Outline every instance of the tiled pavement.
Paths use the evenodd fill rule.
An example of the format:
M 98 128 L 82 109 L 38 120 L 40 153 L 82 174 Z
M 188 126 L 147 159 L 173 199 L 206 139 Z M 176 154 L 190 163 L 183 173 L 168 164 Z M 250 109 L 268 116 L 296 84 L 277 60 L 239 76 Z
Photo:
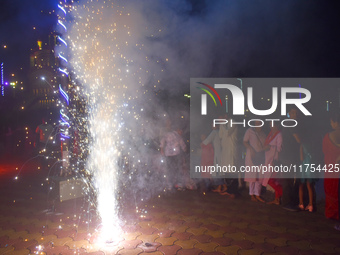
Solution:
M 94 224 L 89 224 L 84 220 L 79 220 L 79 205 L 82 200 L 75 200 L 56 204 L 57 213 L 47 213 L 42 210 L 47 206 L 46 194 L 38 193 L 22 187 L 21 191 L 27 191 L 17 201 L 13 201 L 14 188 L 19 193 L 20 187 L 7 185 L 5 191 L 2 186 L 0 217 L 0 254 L 119 254 L 123 255 L 146 254 L 186 255 L 199 254 L 203 255 L 236 254 L 241 255 L 298 254 L 303 255 L 326 254 L 340 254 L 340 233 L 333 229 L 334 222 L 325 219 L 321 211 L 316 213 L 302 212 L 290 212 L 282 210 L 279 206 L 263 204 L 259 202 L 251 202 L 247 197 L 232 199 L 213 193 L 204 194 L 197 191 L 185 191 L 166 194 L 147 203 L 147 217 L 140 221 L 134 216 L 130 217 L 123 228 L 124 232 L 122 239 L 117 245 L 97 245 L 96 240 L 96 234 Z

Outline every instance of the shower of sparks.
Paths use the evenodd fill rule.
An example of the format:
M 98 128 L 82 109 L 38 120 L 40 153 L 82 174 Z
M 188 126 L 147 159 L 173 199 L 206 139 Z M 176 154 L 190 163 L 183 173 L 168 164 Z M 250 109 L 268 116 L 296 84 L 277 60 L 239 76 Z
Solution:
M 114 242 L 120 239 L 121 233 L 120 221 L 118 216 L 119 202 L 118 188 L 122 179 L 121 175 L 126 175 L 126 180 L 131 180 L 131 175 L 136 172 L 138 167 L 145 163 L 140 158 L 141 154 L 136 152 L 136 140 L 141 140 L 143 127 L 147 121 L 142 118 L 141 114 L 144 110 L 137 107 L 138 103 L 148 98 L 148 90 L 144 87 L 146 78 L 151 75 L 146 68 L 147 64 L 143 65 L 139 59 L 143 59 L 145 63 L 149 61 L 145 56 L 141 57 L 142 43 L 138 42 L 131 28 L 134 23 L 132 16 L 123 6 L 119 5 L 120 1 L 96 0 L 98 1 L 82 1 L 78 4 L 73 3 L 70 8 L 72 20 L 65 30 L 63 38 L 58 37 L 61 42 L 69 47 L 69 61 L 72 80 L 73 100 L 78 101 L 77 108 L 70 111 L 74 121 L 73 125 L 80 142 L 79 158 L 86 160 L 85 168 L 86 176 L 91 176 L 91 183 L 86 179 L 87 184 L 95 193 L 96 199 L 89 199 L 96 207 L 99 216 L 101 220 L 101 240 Z M 138 56 L 139 60 L 135 61 L 134 56 Z M 80 167 L 73 164 L 73 168 Z M 92 193 L 88 189 L 85 193 Z M 153 83 L 151 87 L 157 87 Z M 152 80 L 148 78 L 148 83 Z

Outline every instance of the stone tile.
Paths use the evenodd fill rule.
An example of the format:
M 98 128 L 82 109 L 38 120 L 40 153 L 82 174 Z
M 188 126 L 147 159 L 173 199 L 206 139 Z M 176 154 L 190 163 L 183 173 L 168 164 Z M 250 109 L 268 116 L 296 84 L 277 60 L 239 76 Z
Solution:
M 55 234 L 57 230 L 58 229 L 44 228 L 42 231 L 43 236 L 54 235 L 55 235 Z
M 279 235 L 280 237 L 285 238 L 290 241 L 295 241 L 304 240 L 308 237 L 306 236 L 302 237 L 304 236 L 295 235 L 290 233 L 284 233 Z
M 177 255 L 198 255 L 202 254 L 203 251 L 199 249 L 195 248 L 193 249 L 182 249 L 177 252 Z
M 255 243 L 261 243 L 265 242 L 266 236 L 262 235 L 250 235 L 247 234 L 244 236 L 245 240 L 253 241 L 251 242 Z
M 211 224 L 207 224 L 200 226 L 207 229 L 213 231 L 214 231 L 218 230 L 222 227 L 216 224 L 210 223 Z
M 275 252 L 276 245 L 269 243 L 265 242 L 263 243 L 255 243 L 253 246 L 254 249 L 262 250 L 262 251 L 267 253 L 271 253 Z
M 254 235 L 252 236 L 258 235 L 258 231 L 250 228 L 245 228 L 243 229 L 239 229 L 239 231 L 247 235 Z
M 142 241 L 137 239 L 133 240 L 125 240 L 119 243 L 119 246 L 123 247 L 126 250 L 131 249 L 135 249 L 138 245 L 142 244 Z
M 276 246 L 285 246 L 287 245 L 287 241 L 289 241 L 285 238 L 275 238 L 271 239 L 270 238 L 266 239 L 266 242 L 273 244 Z
M 248 228 L 249 224 L 249 223 L 244 221 L 242 222 L 232 222 L 231 221 L 230 226 L 235 227 L 239 229 L 244 229 Z
M 66 243 L 66 244 L 69 248 L 70 249 L 75 249 L 84 248 L 88 246 L 89 245 L 89 241 L 87 240 L 81 240 L 77 241 L 71 241 Z
M 312 242 L 311 247 L 311 249 L 314 250 L 320 251 L 324 253 L 334 253 L 336 248 L 338 247 L 336 246 L 331 244 L 325 243 L 313 244 Z
M 189 227 L 190 228 L 198 228 L 204 224 L 201 222 L 188 222 L 187 220 L 185 225 Z
M 2 248 L 6 246 L 7 244 L 8 238 L 9 240 L 8 236 L 1 236 L 0 239 L 0 248 Z
M 12 246 L 6 246 L 8 247 L 0 248 L 0 254 L 3 254 L 8 253 L 9 255 L 9 252 L 14 251 L 14 247 Z
M 193 239 L 196 240 L 201 243 L 207 243 L 211 241 L 213 237 L 208 235 L 203 235 L 195 236 L 195 235 L 193 236 L 189 239 Z
M 175 241 L 179 240 L 175 237 L 169 237 L 167 238 L 161 237 L 156 239 L 155 238 L 155 242 L 161 243 L 163 245 L 173 245 Z
M 127 240 L 133 240 L 137 238 L 137 237 L 142 235 L 142 233 L 138 232 L 130 232 L 132 233 L 128 233 L 124 234 L 124 239 Z
M 144 235 L 150 235 L 156 232 L 157 232 L 158 229 L 151 227 L 146 227 L 148 228 L 141 227 L 138 231 L 142 233 Z
M 310 242 L 306 241 L 307 240 L 295 241 L 290 241 L 290 240 L 287 242 L 288 246 L 292 246 L 298 248 L 300 250 L 309 250 L 311 249 L 311 245 Z
M 139 248 L 134 248 L 136 249 L 127 249 L 129 250 L 125 249 L 119 250 L 117 254 L 120 255 L 137 255 L 143 253 L 143 250 Z
M 11 232 L 7 235 L 9 238 L 10 239 L 15 239 L 20 238 L 24 239 L 25 237 L 28 233 L 27 231 L 21 231 L 19 232 Z
M 226 219 L 220 220 L 216 220 L 212 219 L 211 223 L 218 225 L 222 227 L 225 227 L 230 225 L 231 221 L 231 220 Z
M 189 240 L 192 235 L 193 237 L 193 234 L 188 232 L 176 232 L 172 234 L 172 237 L 174 237 L 178 239 L 179 240 Z
M 105 255 L 105 253 L 101 251 L 96 251 L 94 252 L 84 253 L 80 255 L 86 255 L 84 254 L 89 255 Z
M 270 227 L 269 229 L 272 231 L 280 234 L 281 233 L 285 233 L 287 232 L 287 228 L 283 226 L 279 226 L 275 227 Z
M 216 251 L 223 253 L 227 255 L 231 254 L 235 254 L 236 255 L 240 249 L 240 247 L 238 246 L 230 245 L 232 246 L 228 246 L 224 247 L 220 246 L 216 248 Z
M 225 227 L 221 227 L 220 230 L 224 231 L 226 233 L 234 233 L 239 232 L 239 229 L 235 227 L 229 226 L 223 226 Z
M 212 242 L 216 242 L 215 243 L 219 244 L 219 246 L 227 246 L 231 245 L 231 244 L 233 240 L 233 239 L 226 237 L 223 237 L 219 238 L 214 238 L 210 241 Z
M 154 223 L 156 224 L 152 224 L 152 228 L 155 228 L 159 230 L 164 230 L 169 229 L 169 224 L 167 223 Z
M 239 241 L 244 240 L 245 235 L 244 234 L 239 232 L 234 232 L 236 233 L 226 233 L 225 232 L 224 237 L 232 238 L 231 239 Z
M 300 251 L 300 255 L 323 255 L 326 253 L 320 252 L 322 251 L 310 250 L 306 250 L 304 251 Z M 336 254 L 340 254 L 340 250 L 339 252 L 334 253 Z
M 213 242 L 208 242 L 210 243 L 199 243 L 195 244 L 195 246 L 193 247 L 200 249 L 205 252 L 211 252 L 215 251 L 215 248 L 219 246 L 218 244 Z
M 251 249 L 247 250 L 240 250 L 238 251 L 238 255 L 260 255 L 264 252 L 262 250 L 258 249 Z
M 58 239 L 60 238 L 58 238 L 50 242 L 54 243 L 53 244 L 53 246 L 63 246 L 69 242 L 73 241 L 70 237 L 67 237 L 63 238 Z
M 157 233 L 160 237 L 167 238 L 165 237 L 169 237 L 176 231 L 172 230 L 165 229 L 163 230 L 158 230 Z
M 191 239 L 189 240 L 179 240 L 175 241 L 175 243 L 174 244 L 179 246 L 183 248 L 184 249 L 189 249 L 194 248 L 194 246 L 197 242 L 197 240 Z
M 151 227 L 152 223 L 148 221 L 141 221 L 137 224 L 142 228 L 147 228 Z
M 49 246 L 44 249 L 43 250 L 44 253 L 48 255 L 61 254 L 65 255 L 72 254 L 72 251 L 66 246 L 61 246 L 53 247 Z
M 165 255 L 163 253 L 159 251 L 154 251 L 156 252 L 145 252 L 139 254 L 141 255 Z
M 157 248 L 161 246 L 161 244 L 160 243 L 150 242 L 146 242 L 144 243 L 143 243 L 137 246 L 137 248 L 142 249 L 143 251 L 148 253 L 157 251 Z
M 284 252 L 290 255 L 297 255 L 299 254 L 299 250 L 295 247 L 291 246 L 280 246 L 282 247 L 277 247 L 274 249 L 278 252 Z
M 88 244 L 86 247 L 82 247 L 86 250 L 87 253 L 93 253 L 100 252 L 98 251 L 105 253 L 104 251 L 100 251 L 100 249 L 101 247 L 97 244 L 90 244 L 92 243 Z
M 30 253 L 31 252 L 27 249 L 23 249 L 19 250 L 15 250 L 5 254 L 7 254 L 10 255 L 8 254 L 13 255 L 29 255 Z
M 267 230 L 263 231 L 258 231 L 259 236 L 260 235 L 263 235 L 269 238 L 274 239 L 279 237 L 279 234 L 270 230 Z
M 153 235 L 141 235 L 136 238 L 137 239 L 143 241 L 145 243 L 154 243 L 157 238 L 159 238 L 159 236 L 155 234 L 151 234 Z
M 53 234 L 55 235 L 59 238 L 71 237 L 75 235 L 76 233 L 76 231 L 74 230 L 70 230 L 66 231 L 63 229 L 59 229 Z
M 309 233 L 309 231 L 305 229 L 300 228 L 297 228 L 293 229 L 287 229 L 287 231 L 285 232 L 292 234 L 305 237 L 305 236 L 312 235 L 313 237 L 313 233 Z
M 178 219 L 177 220 L 173 220 L 169 221 L 167 225 L 169 228 L 169 229 L 173 229 L 169 227 L 177 227 L 182 226 L 185 222 L 184 220 Z
M 158 249 L 158 251 L 160 251 L 165 255 L 173 255 L 177 253 L 180 249 L 183 249 L 180 246 L 176 245 L 173 245 L 169 246 L 160 246 Z
M 170 230 L 174 230 L 176 232 L 186 232 L 189 228 L 189 227 L 185 225 L 180 225 L 182 226 L 173 227 L 169 227 Z
M 238 246 L 242 249 L 250 249 L 252 248 L 254 243 L 248 240 L 235 240 L 231 243 L 233 244 L 231 245 Z
M 8 236 L 12 234 L 15 233 L 14 229 L 1 229 L 0 232 L 0 236 L 7 236 L 10 237 Z
M 37 241 L 35 240 L 31 240 L 29 241 L 23 241 L 17 242 L 12 245 L 15 249 L 15 250 L 19 250 L 24 249 L 28 247 L 33 245 L 37 245 Z
M 213 238 L 217 238 L 222 237 L 224 236 L 225 232 L 224 230 L 216 230 L 212 231 L 214 230 L 209 230 L 204 233 L 207 235 L 209 235 L 213 237 Z
M 191 233 L 196 236 L 202 235 L 208 230 L 204 228 L 190 228 L 185 231 Z
M 90 236 L 90 234 L 86 232 L 81 233 L 77 232 L 79 233 L 75 233 L 72 237 L 74 241 L 89 240 Z

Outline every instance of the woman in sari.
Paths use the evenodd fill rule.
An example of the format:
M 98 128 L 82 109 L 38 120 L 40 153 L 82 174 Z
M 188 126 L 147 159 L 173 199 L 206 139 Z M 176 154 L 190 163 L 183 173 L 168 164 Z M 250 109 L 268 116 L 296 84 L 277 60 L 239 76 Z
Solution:
M 325 172 L 324 186 L 326 198 L 325 201 L 325 215 L 327 218 L 334 219 L 339 221 L 339 179 L 340 175 L 336 168 L 337 166 L 339 171 L 340 156 L 340 112 L 335 112 L 337 113 L 332 114 L 330 123 L 333 130 L 325 135 L 322 146 L 323 148 L 324 158 L 325 164 L 329 170 Z M 340 230 L 338 223 L 335 227 L 338 230 Z

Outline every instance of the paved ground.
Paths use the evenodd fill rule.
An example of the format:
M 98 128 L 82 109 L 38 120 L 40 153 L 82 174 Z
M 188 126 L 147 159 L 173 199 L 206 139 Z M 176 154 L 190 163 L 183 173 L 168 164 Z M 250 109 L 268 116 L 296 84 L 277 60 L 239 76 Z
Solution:
M 81 199 L 55 204 L 55 212 L 47 212 L 43 210 L 52 207 L 43 188 L 31 184 L 40 182 L 34 174 L 33 176 L 27 176 L 25 182 L 16 182 L 3 178 L 1 183 L 0 214 L 0 254 L 130 254 L 164 254 L 168 255 L 203 254 L 236 254 L 240 255 L 251 254 L 298 254 L 302 255 L 325 254 L 340 254 L 340 233 L 333 229 L 334 222 L 326 220 L 323 216 L 321 207 L 317 213 L 301 212 L 289 212 L 282 210 L 279 206 L 263 204 L 259 202 L 252 202 L 246 197 L 232 199 L 213 193 L 202 194 L 197 191 L 186 191 L 167 194 L 148 202 L 147 208 L 148 212 L 146 218 L 142 220 L 138 219 L 132 212 L 126 212 L 127 221 L 123 229 L 122 241 L 115 245 L 100 246 L 96 244 L 97 235 L 95 231 L 96 225 L 94 221 L 89 223 L 87 218 L 79 219 L 79 215 L 87 215 L 80 210 L 84 205 Z

